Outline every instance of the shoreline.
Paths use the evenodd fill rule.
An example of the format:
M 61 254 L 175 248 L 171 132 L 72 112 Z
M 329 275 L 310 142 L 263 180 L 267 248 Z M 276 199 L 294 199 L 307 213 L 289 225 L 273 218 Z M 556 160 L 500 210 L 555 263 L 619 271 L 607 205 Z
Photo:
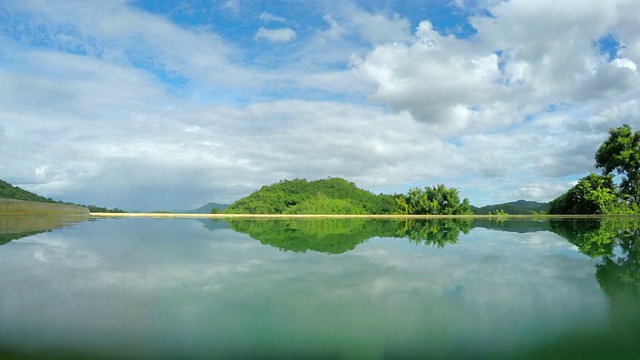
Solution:
M 292 218 L 346 218 L 379 219 L 493 219 L 497 220 L 512 219 L 552 219 L 556 218 L 569 219 L 611 218 L 638 218 L 640 215 L 628 215 L 624 214 L 620 215 L 558 215 L 554 214 L 532 215 L 426 215 L 348 215 L 344 214 L 340 215 L 336 214 L 198 214 L 176 213 L 96 213 L 90 213 L 90 218 L 121 218 L 125 217 L 130 218 L 208 218 L 213 219 L 236 218 L 279 218 L 283 219 Z

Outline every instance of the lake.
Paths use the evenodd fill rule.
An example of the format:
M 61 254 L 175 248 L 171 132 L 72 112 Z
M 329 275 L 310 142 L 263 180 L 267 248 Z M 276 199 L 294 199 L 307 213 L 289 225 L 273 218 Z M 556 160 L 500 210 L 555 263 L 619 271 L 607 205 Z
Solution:
M 58 225 L 0 217 L 0 358 L 123 358 L 140 359 L 265 358 L 395 359 L 414 358 L 506 359 L 517 358 L 638 358 L 640 351 L 640 221 L 636 218 L 522 220 L 497 217 L 489 219 L 387 220 L 347 219 L 192 219 L 104 218 L 72 223 L 62 218 Z

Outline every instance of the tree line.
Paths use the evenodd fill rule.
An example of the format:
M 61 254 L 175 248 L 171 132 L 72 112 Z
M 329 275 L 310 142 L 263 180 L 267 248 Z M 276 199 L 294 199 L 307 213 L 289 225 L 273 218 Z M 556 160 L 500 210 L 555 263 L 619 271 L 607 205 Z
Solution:
M 609 130 L 609 136 L 600 146 L 595 155 L 595 167 L 602 170 L 601 175 L 592 173 L 579 180 L 577 184 L 560 196 L 550 202 L 549 214 L 640 214 L 640 132 L 633 132 L 628 123 L 619 127 Z M 619 184 L 614 183 L 614 175 L 620 176 Z
M 447 188 L 443 185 L 412 189 L 406 194 L 389 195 L 385 194 L 374 194 L 368 191 L 357 188 L 355 184 L 340 178 L 329 178 L 311 181 L 304 179 L 284 180 L 269 186 L 265 185 L 259 190 L 235 202 L 225 209 L 223 213 L 232 214 L 337 214 L 384 215 L 399 214 L 403 215 L 418 214 L 439 214 L 460 215 L 472 213 L 468 199 L 461 200 L 457 189 Z
M 0 198 L 27 201 L 61 204 L 82 206 L 88 208 L 90 212 L 105 212 L 122 213 L 126 211 L 117 208 L 111 209 L 94 205 L 77 204 L 69 202 L 57 201 L 51 198 L 47 198 L 28 191 L 16 186 L 14 186 L 7 182 L 0 180 Z

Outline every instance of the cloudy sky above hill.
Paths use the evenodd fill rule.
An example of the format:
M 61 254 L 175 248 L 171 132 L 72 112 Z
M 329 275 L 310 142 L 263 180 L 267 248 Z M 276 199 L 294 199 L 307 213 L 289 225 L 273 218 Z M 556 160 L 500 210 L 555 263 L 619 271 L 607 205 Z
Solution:
M 135 210 L 190 208 L 212 201 L 229 203 L 265 185 L 284 179 L 342 177 L 376 193 L 405 192 L 411 187 L 441 184 L 459 189 L 476 206 L 523 199 L 549 201 L 594 169 L 594 153 L 611 128 L 627 123 L 640 131 L 640 2 L 634 0 L 536 1 L 523 0 L 331 1 L 179 0 L 155 1 L 13 1 L 0 2 L 0 179 L 55 199 Z

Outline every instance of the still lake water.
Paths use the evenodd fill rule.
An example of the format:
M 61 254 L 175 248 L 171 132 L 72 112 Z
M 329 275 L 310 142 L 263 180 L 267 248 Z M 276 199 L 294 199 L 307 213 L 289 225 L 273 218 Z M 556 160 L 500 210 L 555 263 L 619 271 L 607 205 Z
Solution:
M 640 220 L 625 218 L 586 220 L 443 220 L 413 221 L 346 219 L 230 219 L 221 222 L 208 219 L 162 219 L 140 218 L 94 219 L 47 231 L 12 226 L 12 221 L 0 219 L 0 358 L 144 358 L 148 359 L 249 358 L 490 358 L 640 358 Z

